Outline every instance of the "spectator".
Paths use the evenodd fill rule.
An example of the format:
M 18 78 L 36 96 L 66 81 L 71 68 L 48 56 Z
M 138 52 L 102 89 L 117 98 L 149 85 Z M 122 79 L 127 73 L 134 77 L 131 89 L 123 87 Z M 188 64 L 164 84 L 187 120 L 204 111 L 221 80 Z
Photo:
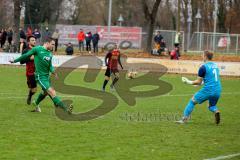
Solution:
M 46 28 L 43 35 L 43 41 L 47 41 L 50 37 L 51 39 L 51 33 L 48 28 L 47 26 Z
M 1 43 L 2 36 L 3 32 L 3 29 L 0 29 L 0 45 Z M 1 47 L 2 49 L 2 46 Z
M 2 33 L 2 29 L 0 29 L 0 41 L 1 43 Z
M 74 49 L 71 43 L 68 43 L 66 50 L 65 49 L 66 55 L 73 55 L 74 53 Z
M 19 45 L 19 49 L 18 53 L 22 53 L 24 49 L 28 48 L 27 47 L 27 44 L 25 39 L 21 38 L 20 39 Z
M 57 29 L 56 29 L 52 36 L 52 37 L 55 41 L 55 53 L 57 50 L 58 44 L 58 40 L 60 36 L 59 30 Z
M 157 34 L 154 38 L 154 42 L 158 44 L 161 44 L 163 38 L 161 34 L 160 35 L 160 31 L 157 31 Z
M 174 47 L 176 48 L 172 50 L 170 54 L 170 59 L 174 60 L 178 60 L 179 58 L 177 51 L 178 53 L 178 47 Z
M 96 32 L 92 37 L 93 46 L 94 52 L 94 53 L 98 53 L 98 42 L 100 39 L 100 37 L 97 31 Z
M 41 34 L 38 30 L 39 29 L 35 29 L 33 33 L 32 33 L 35 38 L 37 42 L 40 42 Z
M 79 44 L 79 49 L 80 53 L 82 51 L 84 51 L 84 45 L 85 35 L 82 29 L 81 28 L 77 36 Z
M 177 32 L 175 36 L 174 46 L 177 47 L 179 47 L 180 43 L 180 37 L 181 33 L 179 32 Z
M 181 33 L 179 32 L 177 32 L 175 36 L 174 46 L 178 48 L 177 53 L 179 58 L 180 56 L 180 39 Z
M 7 30 L 6 29 L 2 29 L 1 38 L 1 43 L 0 41 L 1 45 L 1 47 L 2 49 L 6 41 L 7 37 Z
M 90 54 L 91 52 L 91 45 L 92 37 L 92 33 L 90 32 L 89 31 L 86 35 L 86 40 L 85 38 L 86 42 L 86 49 Z
M 10 28 L 9 27 L 7 34 L 8 39 L 7 37 L 9 45 L 12 45 L 13 35 L 13 30 Z
M 19 28 L 19 32 L 20 38 L 25 39 L 26 39 L 26 35 L 23 29 L 21 28 Z
M 166 54 L 168 51 L 166 44 L 166 42 L 163 38 L 160 44 L 160 54 Z

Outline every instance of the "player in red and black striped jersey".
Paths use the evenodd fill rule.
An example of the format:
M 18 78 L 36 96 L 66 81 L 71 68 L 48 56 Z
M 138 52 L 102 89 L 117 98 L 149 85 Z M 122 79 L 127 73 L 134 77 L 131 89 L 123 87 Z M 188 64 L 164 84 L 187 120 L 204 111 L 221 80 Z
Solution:
M 115 83 L 119 80 L 119 75 L 118 64 L 120 65 L 123 70 L 123 67 L 121 63 L 120 56 L 120 52 L 117 46 L 117 44 L 115 44 L 114 49 L 112 51 L 108 52 L 106 56 L 105 57 L 105 63 L 107 67 L 107 69 L 105 73 L 105 80 L 103 84 L 102 90 L 105 91 L 105 88 L 107 84 L 110 79 L 110 76 L 113 75 L 114 77 L 114 78 L 111 85 L 110 84 L 111 89 L 115 89 L 114 88 Z
M 26 70 L 27 84 L 29 89 L 29 93 L 27 99 L 27 104 L 29 105 L 31 104 L 31 100 L 32 96 L 36 93 L 37 89 L 37 81 L 36 83 L 34 72 L 35 72 L 34 57 L 35 56 L 31 56 L 27 61 L 23 61 L 19 62 L 22 64 L 26 63 Z M 33 48 L 36 44 L 36 38 L 33 36 L 29 36 L 28 39 L 28 44 L 27 48 L 23 50 L 22 54 L 25 54 L 26 53 Z

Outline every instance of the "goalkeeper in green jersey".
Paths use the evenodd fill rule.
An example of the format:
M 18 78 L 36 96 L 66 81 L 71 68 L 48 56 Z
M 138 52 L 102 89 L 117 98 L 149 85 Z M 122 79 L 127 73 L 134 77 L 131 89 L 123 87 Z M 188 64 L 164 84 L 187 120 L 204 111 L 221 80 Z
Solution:
M 34 103 L 36 106 L 35 112 L 41 112 L 41 110 L 39 106 L 39 104 L 48 94 L 57 108 L 58 107 L 62 108 L 65 112 L 72 113 L 72 105 L 68 106 L 66 106 L 56 94 L 56 92 L 51 86 L 50 79 L 50 75 L 53 74 L 57 79 L 57 75 L 54 71 L 54 67 L 52 65 L 52 58 L 53 56 L 51 51 L 52 51 L 55 46 L 55 41 L 51 39 L 49 39 L 42 45 L 44 46 L 38 46 L 33 48 L 25 54 L 24 54 L 18 58 L 9 62 L 14 63 L 22 61 L 29 59 L 30 56 L 34 55 L 35 73 L 35 78 L 37 82 L 42 88 L 43 92 L 39 94 L 37 98 Z

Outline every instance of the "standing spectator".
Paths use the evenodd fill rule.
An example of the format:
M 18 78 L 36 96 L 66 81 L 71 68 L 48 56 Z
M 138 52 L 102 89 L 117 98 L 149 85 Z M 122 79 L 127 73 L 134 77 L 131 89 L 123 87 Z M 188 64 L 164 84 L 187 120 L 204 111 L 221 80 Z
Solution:
M 174 46 L 177 48 L 178 48 L 177 51 L 178 57 L 180 57 L 180 39 L 181 33 L 179 32 L 177 32 L 175 36 Z
M 92 39 L 93 45 L 94 53 L 98 53 L 98 42 L 100 39 L 100 37 L 97 31 L 96 32 L 93 36 Z
M 1 28 L 0 30 L 0 43 L 1 45 L 2 34 L 3 32 Z M 1 47 L 2 49 L 2 46 Z
M 39 41 L 40 43 L 41 34 L 38 30 L 37 28 L 36 28 L 33 33 L 33 35 L 38 43 Z
M 84 45 L 85 35 L 82 29 L 81 28 L 77 36 L 79 44 L 79 49 L 80 53 L 82 51 L 84 51 Z
M 66 50 L 65 49 L 66 55 L 73 55 L 74 53 L 74 49 L 71 43 L 68 43 Z
M 7 30 L 6 29 L 2 29 L 1 42 L 1 47 L 2 49 L 6 41 L 7 37 Z
M 7 37 L 9 45 L 12 45 L 13 35 L 13 30 L 10 28 L 9 27 L 7 34 L 8 39 Z
M 22 29 L 20 26 L 19 31 L 20 38 L 25 39 L 26 39 L 26 35 L 23 29 Z
M 157 31 L 157 34 L 154 38 L 154 42 L 157 44 L 161 44 L 163 38 L 161 34 L 160 35 L 160 31 Z
M 48 28 L 47 26 L 46 28 L 43 35 L 43 40 L 44 42 L 51 38 L 51 33 Z
M 85 38 L 86 42 L 86 49 L 90 54 L 91 52 L 91 47 L 92 33 L 90 32 L 89 31 L 86 35 L 86 40 Z
M 175 36 L 174 46 L 177 47 L 179 47 L 180 43 L 180 37 L 181 33 L 179 32 L 177 32 Z
M 58 29 L 56 29 L 53 34 L 52 37 L 55 41 L 55 53 L 57 50 L 58 44 L 58 40 L 60 36 L 60 34 Z
M 20 39 L 19 45 L 19 49 L 18 53 L 22 53 L 24 49 L 25 50 L 27 48 L 27 44 L 25 39 L 21 38 Z

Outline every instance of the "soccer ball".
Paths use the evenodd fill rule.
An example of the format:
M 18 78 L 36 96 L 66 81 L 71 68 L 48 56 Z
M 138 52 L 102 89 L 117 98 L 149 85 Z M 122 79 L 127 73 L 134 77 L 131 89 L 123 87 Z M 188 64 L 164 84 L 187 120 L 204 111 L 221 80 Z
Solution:
M 136 78 L 137 74 L 137 72 L 129 71 L 131 72 L 128 72 L 127 76 L 129 79 L 133 79 Z

